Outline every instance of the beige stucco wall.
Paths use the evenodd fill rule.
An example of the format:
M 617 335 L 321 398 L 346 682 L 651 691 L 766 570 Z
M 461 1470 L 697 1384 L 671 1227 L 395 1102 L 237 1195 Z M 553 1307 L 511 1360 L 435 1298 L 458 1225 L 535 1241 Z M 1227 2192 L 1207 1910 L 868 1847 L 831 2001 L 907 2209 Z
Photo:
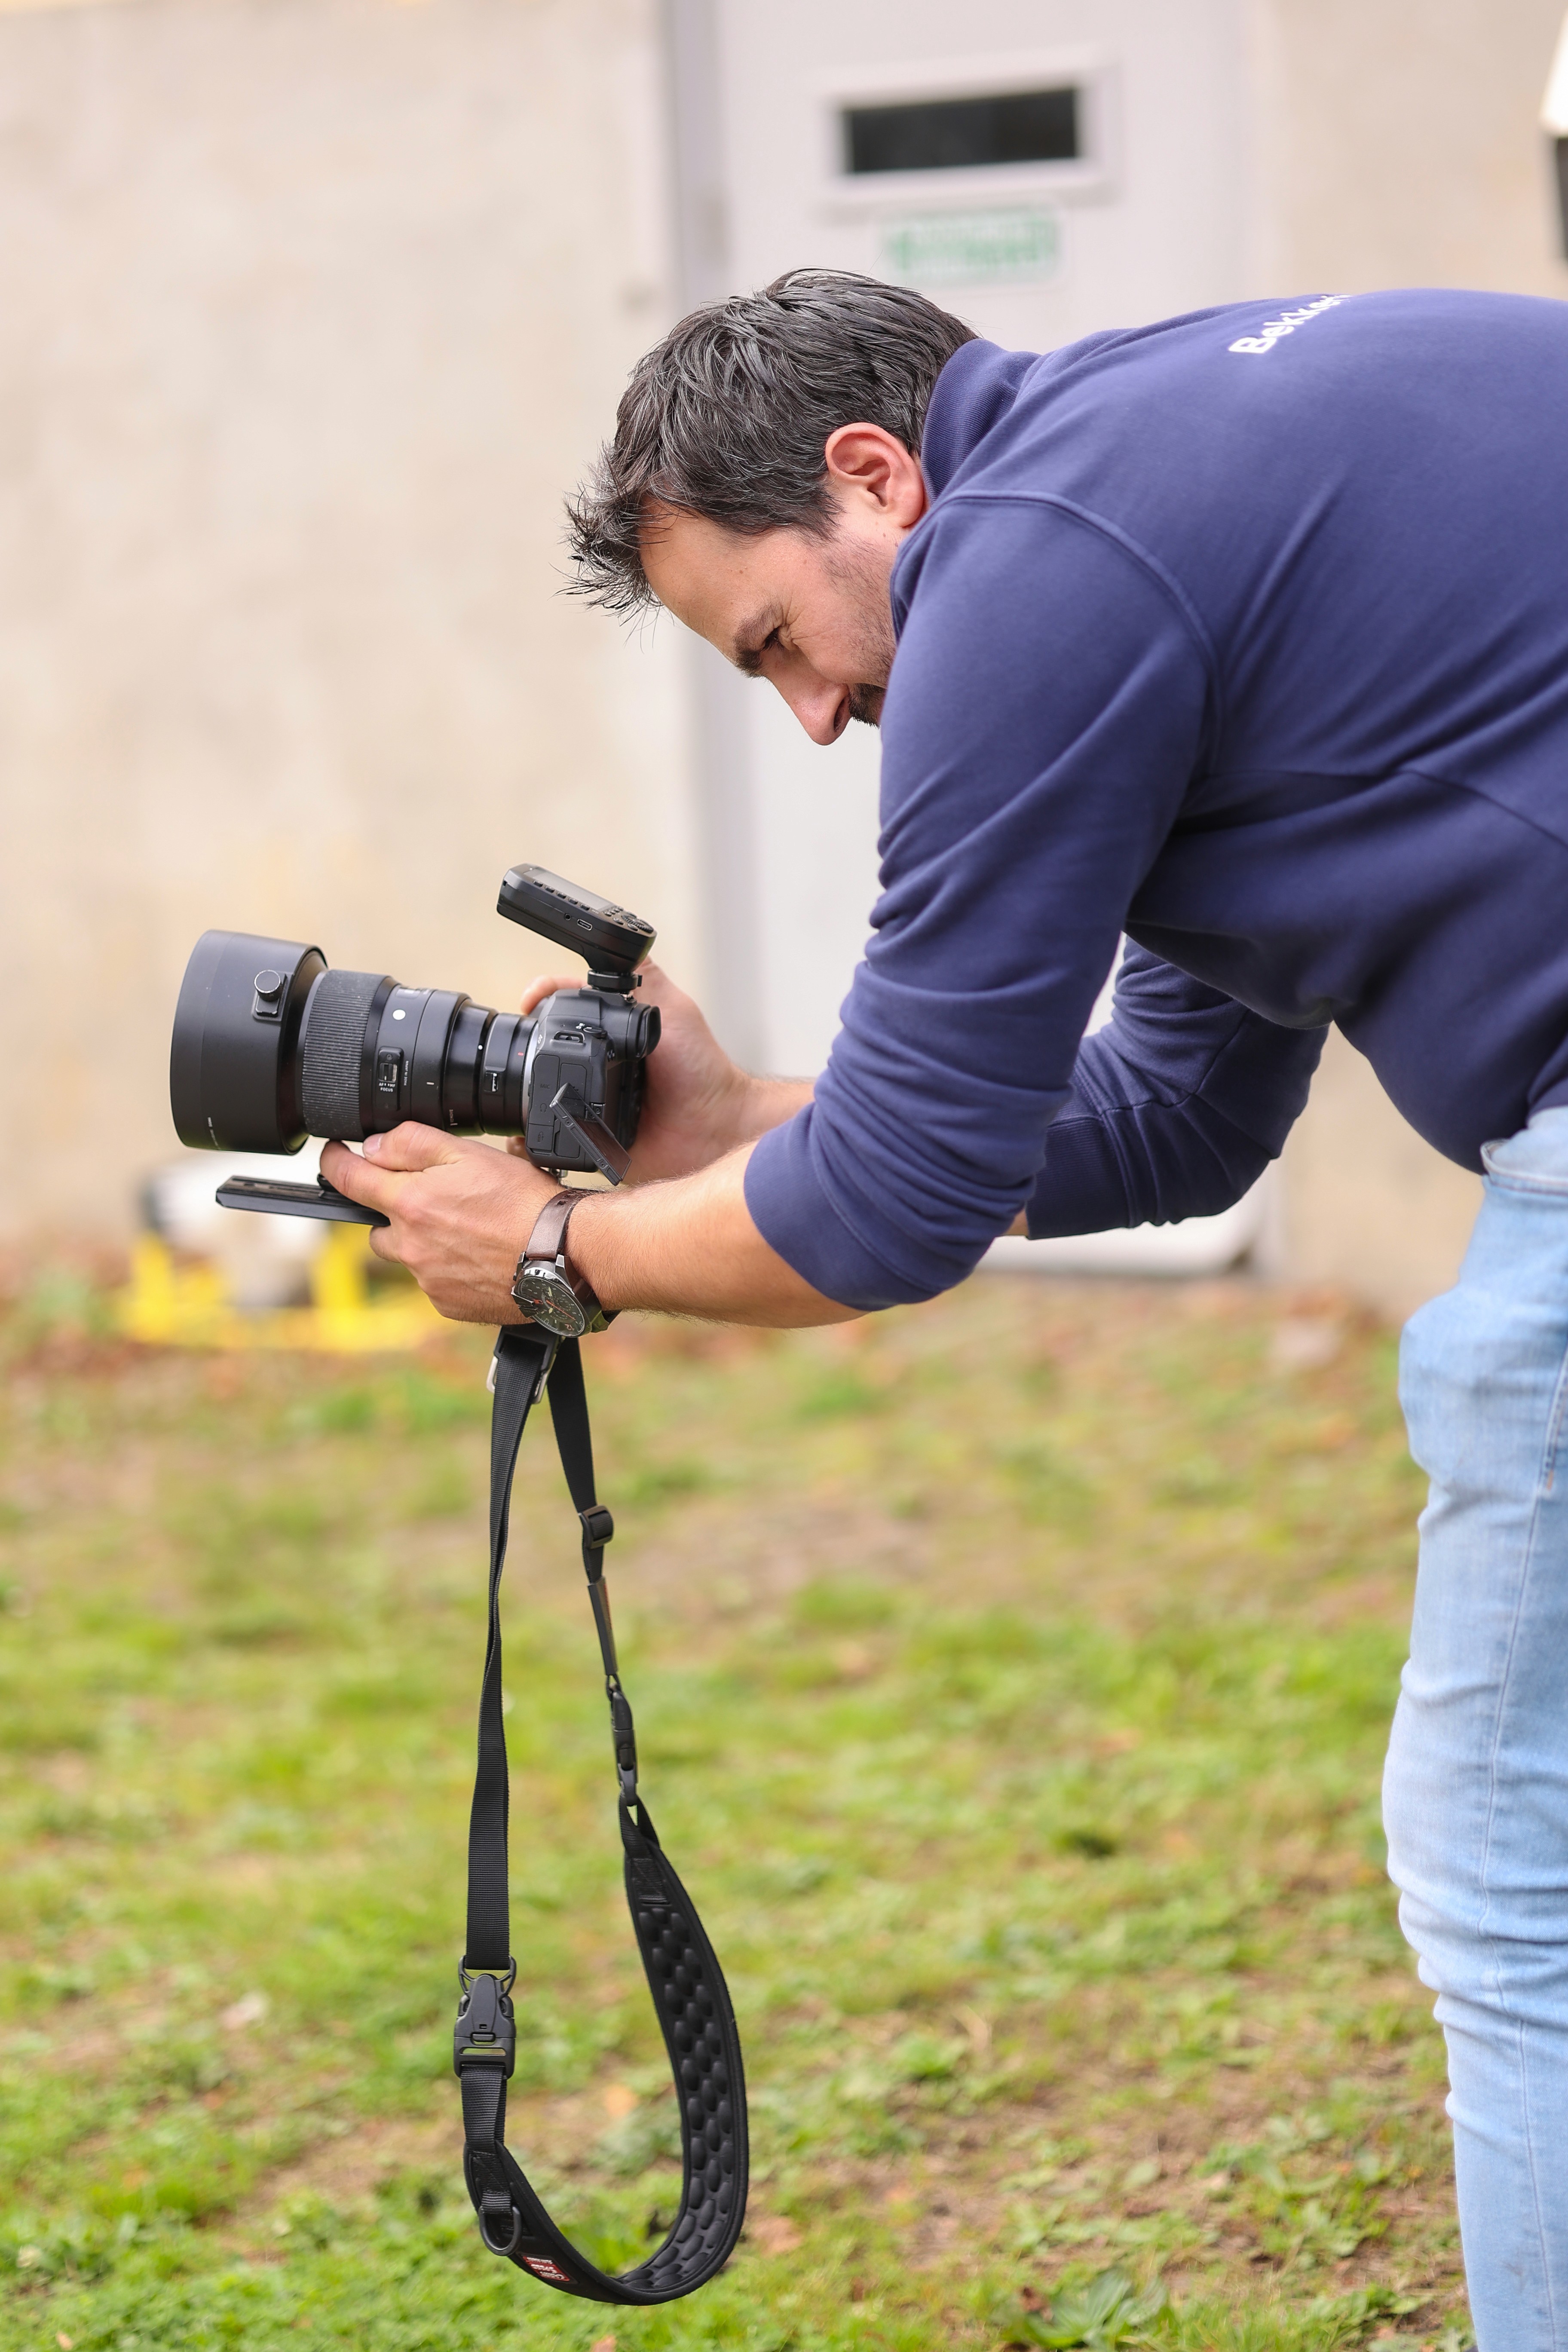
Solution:
M 1336 1032 L 1331 1034 L 1309 1108 L 1287 1144 L 1281 1165 L 1280 1194 L 1264 1262 L 1267 1271 L 1296 1283 L 1339 1286 L 1398 1319 L 1454 1281 L 1480 1201 L 1480 1178 L 1444 1159 L 1423 1141 L 1391 1106 L 1364 1058 Z
M 549 955 L 492 913 L 500 873 L 527 856 L 626 898 L 659 925 L 678 969 L 693 969 L 697 926 L 679 660 L 668 632 L 639 646 L 559 594 L 559 503 L 611 417 L 626 369 L 668 316 L 657 30 L 651 0 L 121 0 L 121 5 L 0 12 L 0 795 L 5 839 L 0 987 L 13 1012 L 0 1171 L 0 1234 L 124 1231 L 141 1171 L 171 1154 L 165 1078 L 169 1018 L 187 950 L 208 923 L 318 940 L 331 959 L 507 1002 Z
M 1568 295 L 1568 268 L 1560 258 L 1555 192 L 1539 113 L 1563 10 L 1563 0 L 1249 0 L 1254 200 L 1251 271 L 1258 289 L 1280 293 L 1316 289 L 1351 292 L 1394 285 L 1440 284 Z
M 1399 284 L 1461 285 L 1568 297 L 1548 147 L 1537 120 L 1563 6 L 1557 0 L 1251 0 L 1253 206 L 1250 275 L 1259 291 L 1352 291 Z M 1283 1164 L 1279 1231 L 1270 1261 L 1292 1279 L 1338 1283 L 1395 1316 L 1452 1282 L 1479 1199 L 1479 1179 L 1442 1160 L 1415 1136 L 1384 1097 L 1363 1058 L 1335 1035 Z

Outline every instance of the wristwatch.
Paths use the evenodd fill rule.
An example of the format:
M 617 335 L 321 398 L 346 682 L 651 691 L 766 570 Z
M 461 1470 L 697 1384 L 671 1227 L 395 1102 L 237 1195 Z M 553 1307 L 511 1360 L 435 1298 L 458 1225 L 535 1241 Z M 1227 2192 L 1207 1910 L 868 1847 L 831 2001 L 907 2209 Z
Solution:
M 571 1339 L 605 1328 L 609 1319 L 586 1280 L 569 1266 L 566 1252 L 567 1225 L 584 1196 L 580 1191 L 563 1189 L 548 1201 L 539 1215 L 518 1265 L 510 1295 L 527 1317 L 557 1338 Z

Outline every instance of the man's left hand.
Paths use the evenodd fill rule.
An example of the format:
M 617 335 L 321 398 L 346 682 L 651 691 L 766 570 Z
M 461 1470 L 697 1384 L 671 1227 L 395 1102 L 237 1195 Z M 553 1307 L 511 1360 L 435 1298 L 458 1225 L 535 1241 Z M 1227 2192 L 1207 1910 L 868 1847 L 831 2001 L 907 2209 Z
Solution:
M 379 1257 L 405 1265 L 444 1318 L 484 1324 L 514 1324 L 523 1319 L 510 1292 L 517 1263 L 542 1208 L 561 1188 L 559 1181 L 532 1165 L 479 1141 L 457 1139 L 417 1122 L 405 1122 L 393 1130 L 366 1138 L 363 1158 L 340 1142 L 329 1142 L 321 1151 L 321 1173 L 339 1192 L 389 1216 L 389 1226 L 372 1230 L 370 1247 Z

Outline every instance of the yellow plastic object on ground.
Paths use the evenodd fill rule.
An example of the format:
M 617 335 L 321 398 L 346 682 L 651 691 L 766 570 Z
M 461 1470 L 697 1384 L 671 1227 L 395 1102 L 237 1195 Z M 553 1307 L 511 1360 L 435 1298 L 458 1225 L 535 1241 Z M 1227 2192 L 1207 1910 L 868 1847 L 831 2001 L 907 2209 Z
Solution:
M 125 1335 L 148 1344 L 225 1349 L 286 1349 L 340 1353 L 410 1349 L 433 1335 L 442 1319 L 419 1290 L 399 1287 L 391 1297 L 373 1297 L 366 1277 L 364 1229 L 355 1224 L 331 1224 L 310 1268 L 310 1306 L 244 1312 L 229 1300 L 220 1269 L 209 1263 L 181 1264 L 161 1236 L 143 1233 L 133 1246 L 131 1283 L 112 1300 L 117 1326 Z

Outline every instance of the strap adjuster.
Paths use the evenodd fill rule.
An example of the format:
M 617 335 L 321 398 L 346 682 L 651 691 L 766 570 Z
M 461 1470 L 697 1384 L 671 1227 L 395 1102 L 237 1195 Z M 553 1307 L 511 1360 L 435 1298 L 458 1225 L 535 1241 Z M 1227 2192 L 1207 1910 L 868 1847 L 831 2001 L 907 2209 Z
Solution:
M 584 1547 L 600 1550 L 614 1537 L 615 1526 L 611 1512 L 605 1505 L 595 1504 L 578 1514 L 583 1529 Z

